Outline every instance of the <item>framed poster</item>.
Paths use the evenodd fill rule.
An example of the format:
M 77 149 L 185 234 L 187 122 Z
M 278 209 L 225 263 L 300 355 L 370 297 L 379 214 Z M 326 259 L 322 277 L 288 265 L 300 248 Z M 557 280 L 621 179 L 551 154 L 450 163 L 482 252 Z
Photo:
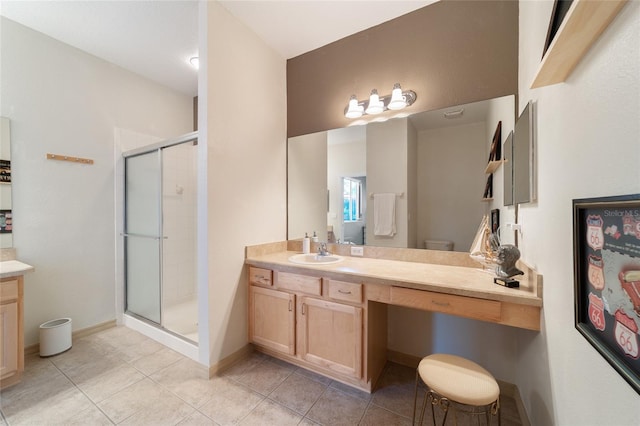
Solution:
M 640 331 L 640 194 L 621 196 L 573 200 L 575 327 L 631 386 L 640 394 L 640 355 L 639 351 Z
M 0 233 L 12 233 L 12 211 L 10 210 L 0 210 Z

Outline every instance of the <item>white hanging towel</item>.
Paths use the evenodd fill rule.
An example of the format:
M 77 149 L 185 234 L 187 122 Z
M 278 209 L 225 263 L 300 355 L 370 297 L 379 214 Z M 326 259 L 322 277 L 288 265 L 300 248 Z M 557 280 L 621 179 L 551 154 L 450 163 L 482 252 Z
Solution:
M 396 222 L 395 215 L 396 193 L 379 193 L 374 195 L 374 236 L 386 236 L 393 237 L 396 233 Z

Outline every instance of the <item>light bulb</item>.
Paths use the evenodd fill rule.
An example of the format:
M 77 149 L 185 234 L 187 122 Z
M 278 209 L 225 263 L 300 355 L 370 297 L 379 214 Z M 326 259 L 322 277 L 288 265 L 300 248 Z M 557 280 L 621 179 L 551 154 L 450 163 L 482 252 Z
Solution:
M 384 102 L 380 101 L 378 93 L 376 89 L 373 89 L 371 92 L 369 103 L 365 112 L 368 114 L 378 114 L 384 112 Z
M 190 60 L 189 60 L 191 64 L 194 68 L 199 69 L 199 57 L 195 56 L 195 57 L 190 58 Z
M 399 110 L 405 108 L 407 104 L 405 97 L 402 93 L 401 87 L 399 83 L 396 83 L 393 89 L 391 99 L 387 107 L 391 110 Z
M 358 101 L 355 95 L 352 95 L 350 98 L 348 108 L 346 112 L 345 113 L 345 117 L 350 118 L 358 118 L 362 116 L 363 114 L 363 106 L 359 105 Z

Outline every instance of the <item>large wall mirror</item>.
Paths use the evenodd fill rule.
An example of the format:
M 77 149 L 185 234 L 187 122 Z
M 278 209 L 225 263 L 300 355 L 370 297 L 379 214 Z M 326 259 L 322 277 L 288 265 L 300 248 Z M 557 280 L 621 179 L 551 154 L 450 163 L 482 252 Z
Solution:
M 0 248 L 11 248 L 13 244 L 12 233 L 13 228 L 12 221 L 12 204 L 11 181 L 11 165 L 10 128 L 10 120 L 5 117 L 0 117 Z
M 425 241 L 452 241 L 454 251 L 468 252 L 483 216 L 493 209 L 501 209 L 501 222 L 513 222 L 513 209 L 503 207 L 502 166 L 494 172 L 492 200 L 482 200 L 488 176 L 485 172 L 491 144 L 498 122 L 502 128 L 501 144 L 514 128 L 515 96 L 506 96 L 499 98 L 370 123 L 290 138 L 288 142 L 288 239 L 297 239 L 316 233 L 321 241 L 377 246 L 413 248 L 426 248 Z M 396 231 L 393 235 L 381 235 L 374 230 L 375 194 L 395 194 Z

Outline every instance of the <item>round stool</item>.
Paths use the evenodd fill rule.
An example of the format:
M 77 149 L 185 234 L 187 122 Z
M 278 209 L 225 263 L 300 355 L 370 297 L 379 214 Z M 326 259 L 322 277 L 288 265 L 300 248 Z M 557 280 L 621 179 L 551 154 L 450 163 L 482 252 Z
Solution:
M 428 387 L 424 398 L 418 424 L 422 424 L 426 407 L 427 401 L 431 400 L 433 425 L 436 425 L 435 408 L 440 407 L 445 414 L 441 425 L 445 425 L 449 411 L 453 411 L 456 417 L 456 410 L 476 416 L 484 414 L 488 426 L 492 415 L 496 415 L 500 426 L 499 399 L 499 387 L 493 376 L 486 370 L 477 364 L 469 360 L 458 356 L 446 354 L 433 354 L 422 359 L 416 371 L 413 417 L 413 423 L 415 425 L 418 384 L 420 379 Z

